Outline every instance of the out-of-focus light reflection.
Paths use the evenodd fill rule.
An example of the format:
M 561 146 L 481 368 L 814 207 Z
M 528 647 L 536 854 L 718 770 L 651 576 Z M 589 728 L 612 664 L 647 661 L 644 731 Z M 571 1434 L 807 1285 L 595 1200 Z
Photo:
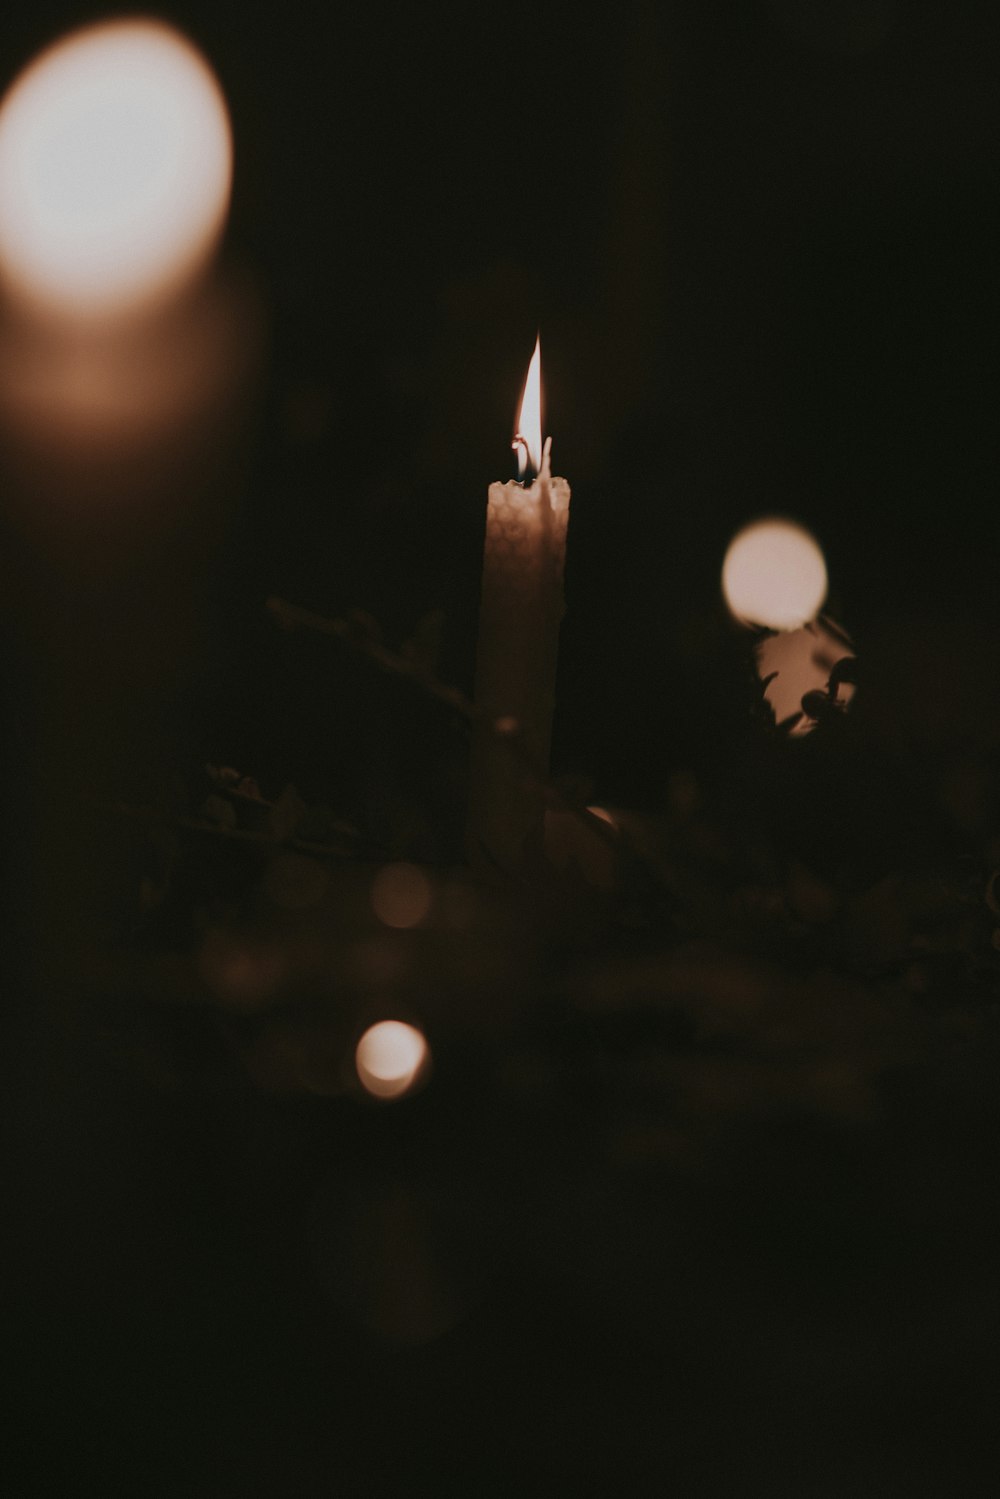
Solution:
M 825 561 L 819 545 L 808 531 L 791 521 L 776 518 L 757 522 L 741 530 L 730 543 L 723 565 L 722 578 L 723 592 L 730 611 L 741 623 L 779 630 L 796 630 L 816 617 L 826 597 L 827 577 Z
M 429 1051 L 425 1037 L 418 1029 L 403 1022 L 387 1020 L 375 1024 L 365 1032 L 358 1043 L 355 1057 L 358 1076 L 365 1089 L 374 1096 L 387 1099 L 400 1097 L 410 1089 L 428 1063 Z
M 17 79 L 0 105 L 0 269 L 11 290 L 37 308 L 67 318 L 114 317 L 147 309 L 187 283 L 203 267 L 220 234 L 228 208 L 232 170 L 232 140 L 225 100 L 215 76 L 195 48 L 173 28 L 150 19 L 105 22 L 70 34 L 43 53 Z
M 824 694 L 833 668 L 846 658 L 853 658 L 854 652 L 844 637 L 827 628 L 823 622 L 816 621 L 799 630 L 765 637 L 756 648 L 757 669 L 762 682 L 766 682 L 765 697 L 773 709 L 776 723 L 786 725 L 791 736 L 799 737 L 810 732 L 816 725 L 816 719 L 803 711 L 803 698 L 809 700 L 811 694 Z M 843 682 L 835 690 L 830 706 L 846 708 L 854 695 L 854 683 Z
M 217 285 L 173 310 L 169 319 L 94 326 L 86 337 L 64 336 L 15 318 L 0 328 L 0 420 L 17 443 L 40 447 L 47 454 L 70 451 L 78 458 L 110 444 L 119 457 L 131 447 L 157 443 L 157 471 L 164 472 L 172 460 L 183 462 L 198 423 L 206 421 L 215 440 L 254 365 L 258 309 L 244 284 Z M 132 502 L 149 484 L 118 482 Z M 52 503 L 67 492 L 66 485 L 49 487 Z
M 401 929 L 411 928 L 420 924 L 429 914 L 433 900 L 433 889 L 427 875 L 417 866 L 407 863 L 395 863 L 384 866 L 374 878 L 371 893 L 372 905 L 377 917 L 388 926 Z
M 283 962 L 277 953 L 263 944 L 215 930 L 208 933 L 199 955 L 198 966 L 203 979 L 214 993 L 219 1002 L 233 1008 L 251 1011 L 267 1007 L 285 977 Z

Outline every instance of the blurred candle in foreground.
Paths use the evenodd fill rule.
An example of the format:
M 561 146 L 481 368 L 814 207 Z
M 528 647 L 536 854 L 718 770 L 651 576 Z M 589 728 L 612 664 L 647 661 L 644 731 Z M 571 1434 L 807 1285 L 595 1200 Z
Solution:
M 548 773 L 560 626 L 564 611 L 563 576 L 570 493 L 567 480 L 550 476 L 550 439 L 542 440 L 540 345 L 537 340 L 524 387 L 513 446 L 518 454 L 519 480 L 489 487 L 475 683 L 475 705 L 489 722 L 477 726 L 473 734 L 467 839 L 469 859 L 477 870 L 514 873 L 542 849 L 544 791 L 540 779 Z
M 15 455 L 48 504 L 141 491 L 149 486 L 121 472 L 123 456 L 138 456 L 153 477 L 176 466 L 177 441 L 208 408 L 211 423 L 240 381 L 254 337 L 244 292 L 209 280 L 207 273 L 226 221 L 231 191 L 233 148 L 228 112 L 220 86 L 205 60 L 185 37 L 164 23 L 146 19 L 111 20 L 71 33 L 43 52 L 17 78 L 0 105 L 0 279 L 4 317 L 0 332 L 0 417 Z
M 206 263 L 224 225 L 230 194 L 233 143 L 223 94 L 208 65 L 189 42 L 169 26 L 152 20 L 134 19 L 97 24 L 67 36 L 40 55 L 17 79 L 0 106 L 0 268 L 10 293 L 39 314 L 63 320 L 116 319 L 144 310 L 183 287 Z
M 124 19 L 88 26 L 63 37 L 29 64 L 0 102 L 0 497 L 6 534 L 0 581 L 31 659 L 39 706 L 26 771 L 36 816 L 24 861 L 34 882 L 35 952 L 52 974 L 52 991 L 74 978 L 99 929 L 90 807 L 95 795 L 121 795 L 138 765 L 148 786 L 164 784 L 184 724 L 178 706 L 205 647 L 201 635 L 218 541 L 242 479 L 238 444 L 257 367 L 260 321 L 253 286 L 245 276 L 212 273 L 212 260 L 227 219 L 232 173 L 232 133 L 221 87 L 197 49 L 172 27 L 149 19 Z
M 810 533 L 792 521 L 775 518 L 753 523 L 737 533 L 727 549 L 722 572 L 723 592 L 730 611 L 740 623 L 782 631 L 798 629 L 816 617 L 825 601 L 827 590 L 827 572 L 822 550 Z

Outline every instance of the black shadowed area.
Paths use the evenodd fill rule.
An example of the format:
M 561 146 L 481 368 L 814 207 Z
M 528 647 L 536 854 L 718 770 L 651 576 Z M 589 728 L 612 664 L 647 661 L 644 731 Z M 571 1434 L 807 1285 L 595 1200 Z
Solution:
M 214 365 L 209 310 L 189 309 L 184 342 L 207 384 L 185 387 L 184 439 L 150 459 L 114 442 L 70 461 L 44 429 L 26 448 L 8 404 L 27 383 L 0 332 L 0 629 L 8 1151 L 4 1493 L 246 1499 L 400 1495 L 976 1496 L 995 1489 L 998 1359 L 996 1178 L 1000 1167 L 1000 532 L 997 473 L 998 12 L 977 0 L 635 0 L 594 15 L 568 5 L 251 7 L 210 0 L 160 9 L 210 60 L 229 102 L 235 142 L 234 198 L 219 261 L 231 341 Z M 464 865 L 470 717 L 488 484 L 514 477 L 513 415 L 538 330 L 553 467 L 572 487 L 545 842 L 519 880 L 483 881 Z M 760 516 L 790 517 L 818 540 L 830 580 L 822 614 L 793 637 L 737 624 L 719 587 L 729 540 Z M 44 0 L 0 15 L 0 87 L 59 33 L 110 12 Z

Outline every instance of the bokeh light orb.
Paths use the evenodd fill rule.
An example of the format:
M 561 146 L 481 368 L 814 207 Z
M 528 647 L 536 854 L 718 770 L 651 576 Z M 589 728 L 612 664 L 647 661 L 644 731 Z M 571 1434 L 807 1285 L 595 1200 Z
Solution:
M 358 1043 L 355 1056 L 357 1074 L 364 1088 L 373 1096 L 386 1099 L 400 1097 L 411 1088 L 428 1063 L 429 1050 L 425 1037 L 418 1029 L 401 1021 L 387 1020 L 376 1023 L 364 1032 Z
M 756 522 L 744 528 L 732 540 L 726 553 L 722 571 L 723 592 L 730 611 L 741 623 L 779 630 L 795 630 L 814 619 L 824 603 L 827 592 L 827 572 L 823 554 L 813 535 L 789 519 L 772 518 Z
M 431 909 L 434 892 L 428 876 L 416 865 L 400 862 L 386 865 L 375 875 L 371 891 L 372 906 L 378 919 L 388 926 L 398 929 L 412 928 L 424 921 Z
M 195 277 L 213 251 L 227 216 L 232 177 L 232 135 L 222 88 L 203 57 L 178 31 L 158 21 L 138 18 L 108 21 L 68 34 L 36 58 L 17 78 L 0 105 L 0 271 L 11 294 L 56 316 L 87 319 L 145 311 Z

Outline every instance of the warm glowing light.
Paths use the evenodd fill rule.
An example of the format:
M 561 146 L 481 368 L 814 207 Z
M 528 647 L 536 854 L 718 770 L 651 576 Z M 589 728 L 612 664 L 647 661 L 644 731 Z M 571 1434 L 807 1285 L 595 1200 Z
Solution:
M 756 649 L 757 670 L 762 681 L 766 683 L 764 695 L 773 710 L 776 723 L 783 726 L 791 737 L 802 737 L 816 728 L 817 718 L 807 711 L 814 705 L 824 712 L 847 709 L 856 690 L 852 681 L 831 682 L 831 675 L 838 664 L 854 658 L 853 648 L 844 634 L 817 620 L 800 630 L 765 636 Z
M 781 519 L 768 519 L 746 527 L 735 536 L 727 550 L 722 572 L 723 591 L 729 608 L 735 617 L 743 623 L 781 630 L 797 629 L 816 617 L 826 597 L 827 575 L 823 554 L 814 538 L 803 528 L 793 522 Z
M 19 77 L 0 104 L 0 268 L 11 289 L 34 305 L 63 316 L 85 318 L 143 310 L 189 281 L 204 265 L 220 234 L 228 207 L 232 168 L 232 141 L 226 105 L 218 81 L 196 49 L 174 29 L 155 20 L 136 19 L 103 23 L 72 33 L 41 54 Z
M 285 976 L 283 962 L 278 953 L 260 943 L 252 943 L 215 929 L 207 935 L 199 956 L 198 965 L 201 975 L 220 1003 L 238 1009 L 251 1011 L 265 1008 L 274 997 Z
M 372 885 L 371 898 L 376 916 L 387 925 L 396 928 L 409 928 L 419 925 L 429 913 L 433 899 L 433 890 L 427 875 L 417 866 L 405 862 L 385 865 L 375 877 Z
M 514 444 L 518 455 L 519 479 L 524 477 L 528 463 L 536 474 L 540 471 L 542 464 L 542 434 L 540 366 L 540 337 L 536 337 L 536 345 L 529 366 L 517 420 Z
M 410 1089 L 428 1063 L 429 1051 L 425 1037 L 418 1029 L 403 1022 L 388 1020 L 375 1024 L 364 1033 L 357 1045 L 355 1059 L 358 1076 L 365 1089 L 374 1096 L 384 1098 L 399 1097 Z

